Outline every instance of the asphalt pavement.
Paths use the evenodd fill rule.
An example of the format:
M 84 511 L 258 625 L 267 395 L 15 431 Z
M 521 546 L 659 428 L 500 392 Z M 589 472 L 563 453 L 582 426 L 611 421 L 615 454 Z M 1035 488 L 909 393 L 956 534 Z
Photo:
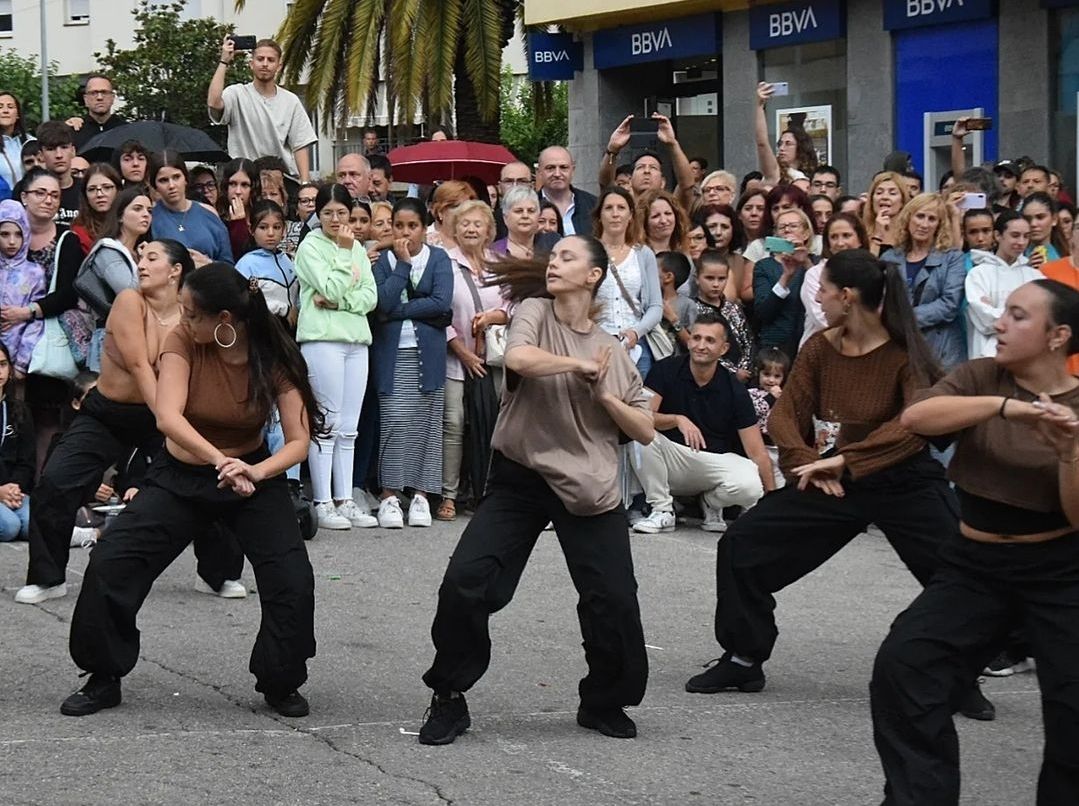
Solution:
M 683 682 L 719 652 L 712 635 L 715 536 L 687 527 L 665 535 L 632 537 L 651 671 L 646 700 L 630 713 L 639 725 L 637 740 L 608 739 L 575 725 L 576 685 L 585 668 L 572 587 L 553 533 L 541 537 L 514 601 L 492 619 L 492 668 L 468 696 L 474 727 L 449 747 L 423 747 L 415 738 L 430 696 L 419 678 L 432 658 L 429 630 L 442 571 L 465 520 L 428 529 L 324 531 L 307 545 L 315 573 L 318 653 L 309 666 L 310 717 L 289 721 L 267 710 L 246 667 L 259 619 L 257 591 L 244 600 L 224 600 L 194 592 L 194 564 L 190 549 L 161 577 L 141 612 L 142 654 L 134 671 L 124 681 L 122 706 L 82 719 L 61 716 L 58 704 L 81 684 L 67 651 L 68 626 L 89 552 L 73 549 L 68 597 L 29 607 L 12 602 L 26 572 L 26 543 L 0 544 L 0 804 L 435 804 L 569 806 L 576 804 L 880 804 L 883 778 L 872 742 L 867 689 L 873 656 L 892 619 L 917 593 L 917 585 L 882 538 L 863 534 L 824 567 L 777 596 L 780 638 L 761 694 L 687 695 Z M 1042 747 L 1040 707 L 1035 676 L 1025 674 L 984 684 L 999 713 L 993 724 L 960 720 L 964 804 L 1032 804 Z M 243 582 L 255 585 L 247 567 Z

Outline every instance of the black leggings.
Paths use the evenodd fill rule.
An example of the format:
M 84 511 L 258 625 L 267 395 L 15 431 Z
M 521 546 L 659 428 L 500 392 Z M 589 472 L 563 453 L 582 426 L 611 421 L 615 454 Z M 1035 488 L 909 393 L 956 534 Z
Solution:
M 437 655 L 422 680 L 438 694 L 467 691 L 483 675 L 489 665 L 491 645 L 488 627 L 490 615 L 510 603 L 532 549 L 546 524 L 552 520 L 579 598 L 577 608 L 589 672 L 578 686 L 582 706 L 599 709 L 639 704 L 645 692 L 648 669 L 625 513 L 621 507 L 595 516 L 572 515 L 539 474 L 494 452 L 486 495 L 455 549 L 440 588 L 438 606 L 431 632 Z
M 126 460 L 136 448 L 151 457 L 160 451 L 163 440 L 157 429 L 154 415 L 146 405 L 118 403 L 107 398 L 94 388 L 83 400 L 79 413 L 55 446 L 33 491 L 29 527 L 29 558 L 27 583 L 50 588 L 65 581 L 72 532 L 79 507 L 92 498 L 99 486 L 104 472 L 113 464 Z M 225 579 L 238 579 L 242 571 L 243 557 L 233 539 L 223 540 L 210 536 L 199 536 L 195 542 L 200 574 L 216 590 Z
M 1079 533 L 1037 544 L 983 544 L 956 536 L 942 548 L 942 567 L 907 610 L 898 616 L 877 655 L 870 689 L 875 742 L 885 771 L 886 806 L 951 806 L 960 802 L 959 746 L 952 715 L 967 683 L 991 659 L 1012 627 L 1019 623 L 1037 664 L 1045 734 L 1043 759 L 1037 794 L 1037 806 L 1075 806 L 1079 799 Z
M 86 671 L 120 677 L 131 671 L 138 658 L 140 640 L 135 618 L 154 581 L 186 547 L 193 534 L 203 534 L 217 521 L 235 535 L 254 571 L 263 618 L 249 663 L 258 691 L 279 698 L 302 686 L 307 677 L 306 660 L 315 655 L 313 575 L 284 475 L 261 482 L 252 496 L 243 499 L 228 489 L 219 489 L 214 467 L 187 465 L 162 450 L 147 474 L 145 486 L 110 528 L 107 539 L 94 548 L 71 623 L 70 652 L 76 664 Z M 254 464 L 269 455 L 264 446 L 243 460 Z
M 762 662 L 770 657 L 778 635 L 774 617 L 775 603 L 774 593 L 806 576 L 833 556 L 871 523 L 876 523 L 918 581 L 925 585 L 938 565 L 937 553 L 941 542 L 958 529 L 957 503 L 939 464 L 923 453 L 893 467 L 858 481 L 844 480 L 845 497 L 837 498 L 814 489 L 799 492 L 793 484 L 766 495 L 758 504 L 737 520 L 719 541 L 717 559 L 717 601 L 714 635 L 725 649 L 740 656 Z

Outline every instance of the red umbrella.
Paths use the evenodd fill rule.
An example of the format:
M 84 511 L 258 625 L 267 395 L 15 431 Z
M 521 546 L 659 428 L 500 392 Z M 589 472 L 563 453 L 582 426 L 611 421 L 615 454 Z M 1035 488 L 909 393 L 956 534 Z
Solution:
M 393 167 L 393 177 L 395 181 L 429 184 L 437 181 L 475 176 L 489 184 L 498 183 L 501 167 L 517 160 L 511 151 L 500 145 L 469 141 L 446 140 L 426 142 L 392 149 L 387 156 Z

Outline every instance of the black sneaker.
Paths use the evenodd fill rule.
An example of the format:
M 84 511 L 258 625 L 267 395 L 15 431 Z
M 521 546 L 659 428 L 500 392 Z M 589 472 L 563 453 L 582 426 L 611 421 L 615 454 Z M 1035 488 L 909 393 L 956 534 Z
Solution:
M 60 710 L 63 715 L 72 716 L 83 716 L 92 714 L 104 709 L 118 706 L 122 699 L 120 680 L 112 677 L 95 673 L 91 675 L 88 681 L 82 688 L 65 699 L 61 705 Z
M 632 719 L 626 715 L 623 709 L 619 708 L 603 709 L 587 709 L 582 705 L 577 712 L 577 724 L 583 727 L 595 730 L 608 737 L 626 739 L 635 738 L 637 734 L 636 726 Z
M 716 693 L 729 690 L 736 690 L 744 692 L 760 692 L 765 686 L 765 678 L 760 663 L 755 663 L 749 667 L 734 663 L 729 652 L 706 665 L 706 671 L 691 678 L 685 685 L 685 691 L 692 693 Z
M 264 698 L 268 705 L 281 716 L 292 718 L 308 716 L 310 711 L 309 702 L 298 691 L 294 691 L 280 698 L 265 694 Z
M 1034 667 L 1032 659 L 1026 657 L 1013 655 L 1010 651 L 1004 650 L 997 655 L 985 668 L 983 674 L 995 677 L 1005 677 L 1024 672 L 1031 671 Z
M 430 707 L 426 710 L 424 723 L 419 732 L 419 743 L 427 745 L 444 745 L 452 743 L 456 737 L 464 733 L 470 727 L 471 721 L 466 701 L 463 695 L 459 694 L 455 697 L 444 697 L 434 694 L 432 698 Z
M 980 681 L 975 681 L 972 687 L 964 694 L 957 711 L 967 718 L 982 721 L 994 721 L 996 716 L 995 706 L 985 697 L 980 688 Z

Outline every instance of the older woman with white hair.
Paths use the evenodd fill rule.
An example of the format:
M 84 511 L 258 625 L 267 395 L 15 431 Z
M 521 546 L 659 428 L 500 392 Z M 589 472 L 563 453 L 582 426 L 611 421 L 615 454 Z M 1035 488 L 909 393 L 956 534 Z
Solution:
M 727 170 L 717 170 L 708 174 L 701 182 L 701 203 L 707 205 L 733 205 L 737 184 L 737 178 Z
M 531 187 L 516 185 L 505 193 L 501 201 L 501 208 L 507 231 L 507 236 L 493 243 L 490 248 L 493 253 L 521 259 L 533 258 L 536 237 L 539 227 L 540 198 Z
M 472 395 L 485 394 L 497 401 L 497 393 L 501 388 L 500 368 L 488 366 L 486 351 L 486 331 L 489 326 L 508 324 L 508 317 L 499 286 L 486 284 L 490 278 L 486 265 L 496 258 L 491 248 L 496 226 L 491 208 L 480 200 L 470 200 L 461 204 L 455 211 L 453 236 L 456 246 L 447 250 L 453 264 L 452 324 L 446 330 L 448 346 L 445 403 L 443 418 L 443 479 L 442 500 L 435 514 L 437 520 L 453 520 L 456 515 L 456 502 L 460 491 L 464 454 L 466 386 Z M 514 187 L 506 195 L 511 211 L 506 219 L 511 238 L 517 238 L 521 229 L 512 210 L 519 206 L 512 202 L 520 190 L 530 193 L 534 201 L 526 200 L 522 203 L 531 210 L 531 229 L 534 236 L 538 216 L 538 201 L 533 190 Z M 478 499 L 482 492 L 483 479 L 477 479 L 473 471 L 471 481 L 473 498 Z M 489 424 L 471 422 L 469 427 L 493 429 L 493 416 Z M 490 432 L 481 442 L 489 447 Z

